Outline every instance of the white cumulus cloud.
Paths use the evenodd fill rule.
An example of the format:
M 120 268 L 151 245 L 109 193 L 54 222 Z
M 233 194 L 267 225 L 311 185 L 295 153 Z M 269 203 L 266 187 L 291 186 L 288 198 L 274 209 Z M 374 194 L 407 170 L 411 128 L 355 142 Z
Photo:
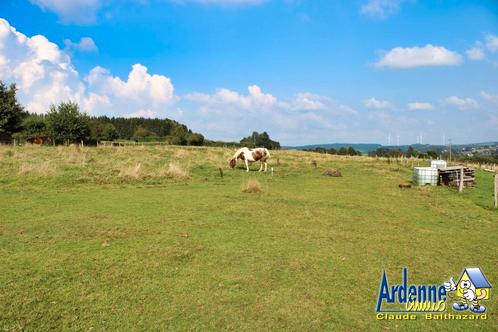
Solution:
M 172 101 L 174 89 L 170 79 L 162 75 L 150 75 L 146 67 L 140 64 L 134 64 L 125 82 L 118 77 L 112 76 L 109 71 L 101 67 L 96 67 L 92 69 L 86 79 L 89 84 L 90 89 L 99 91 L 99 92 L 117 99 L 125 100 L 129 102 L 143 103 L 144 101 L 155 104 L 165 104 Z
M 488 50 L 494 53 L 498 51 L 498 36 L 491 34 L 487 34 L 485 38 L 485 44 Z
M 248 93 L 244 94 L 225 88 L 218 89 L 215 93 L 209 94 L 196 92 L 182 96 L 180 101 L 182 108 L 189 109 L 178 116 L 179 120 L 185 122 L 195 130 L 209 134 L 211 138 L 227 140 L 237 140 L 249 134 L 254 130 L 271 132 L 271 136 L 294 142 L 313 139 L 320 133 L 328 133 L 332 130 L 347 133 L 341 121 L 354 121 L 359 113 L 346 105 L 341 104 L 328 97 L 306 92 L 301 92 L 288 99 L 278 99 L 272 95 L 263 91 L 256 84 L 247 88 Z
M 90 24 L 94 23 L 96 20 L 98 11 L 102 6 L 103 0 L 29 0 L 34 4 L 46 11 L 54 12 L 59 18 L 62 23 Z
M 407 47 L 409 48 L 397 47 L 392 49 L 383 55 L 376 64 L 376 66 L 380 67 L 396 69 L 402 69 L 432 66 L 452 66 L 460 64 L 462 61 L 462 56 L 454 51 L 451 51 L 441 46 L 434 46 L 428 43 L 426 46 L 420 47 Z
M 485 59 L 486 56 L 485 53 L 484 49 L 480 46 L 475 46 L 469 49 L 465 52 L 468 58 L 471 60 L 477 61 Z
M 366 108 L 371 109 L 375 109 L 379 110 L 386 109 L 392 109 L 393 107 L 393 105 L 388 101 L 379 100 L 375 98 L 372 97 L 364 101 L 363 104 Z
M 398 12 L 402 3 L 407 1 L 401 0 L 369 0 L 360 7 L 360 12 L 365 15 L 369 16 L 376 19 L 384 19 Z
M 66 49 L 70 51 L 75 50 L 81 52 L 97 52 L 98 48 L 93 39 L 89 37 L 82 37 L 79 42 L 74 42 L 69 39 L 64 39 L 64 44 L 66 45 Z
M 239 94 L 238 92 L 224 88 L 218 89 L 216 93 L 212 95 L 194 92 L 186 95 L 183 97 L 185 100 L 197 102 L 207 105 L 228 105 L 237 109 L 252 110 L 269 110 L 277 103 L 277 99 L 270 94 L 264 93 L 260 87 L 256 85 L 252 85 L 248 87 L 248 94 L 246 95 Z
M 71 99 L 75 100 L 83 97 L 84 87 L 77 72 L 72 65 L 69 56 L 60 50 L 58 46 L 41 35 L 29 37 L 19 32 L 4 19 L 0 19 L 0 67 L 0 78 L 5 81 L 17 83 L 20 99 L 31 112 L 41 113 L 46 111 L 52 102 Z
M 419 110 L 423 110 L 427 111 L 434 110 L 434 106 L 432 104 L 425 102 L 413 102 L 407 104 L 409 110 L 415 111 Z
M 86 98 L 91 100 L 83 103 L 83 110 L 93 114 L 122 115 L 132 116 L 134 113 L 144 117 L 149 117 L 166 112 L 175 101 L 174 91 L 174 87 L 170 79 L 166 76 L 154 74 L 149 74 L 147 67 L 140 64 L 134 64 L 128 75 L 127 80 L 123 80 L 117 76 L 113 76 L 110 71 L 99 66 L 93 68 L 85 78 L 89 94 Z
M 491 103 L 498 105 L 498 95 L 494 95 L 485 91 L 481 91 L 480 94 L 481 97 L 485 100 Z
M 462 98 L 455 96 L 451 96 L 446 98 L 443 102 L 443 104 L 451 106 L 454 106 L 461 110 L 476 109 L 480 108 L 479 107 L 479 103 L 475 100 L 471 98 Z
M 47 112 L 51 104 L 70 100 L 79 103 L 83 111 L 93 114 L 102 114 L 115 115 L 130 114 L 143 110 L 150 110 L 157 113 L 167 110 L 174 101 L 174 89 L 170 79 L 166 76 L 149 74 L 145 66 L 138 64 L 133 65 L 126 81 L 110 74 L 109 70 L 99 67 L 93 68 L 84 81 L 71 63 L 71 58 L 55 44 L 49 41 L 46 37 L 39 35 L 29 37 L 19 32 L 4 19 L 0 19 L 0 79 L 9 82 L 15 82 L 19 90 L 19 99 L 29 112 L 42 113 Z
M 132 113 L 124 114 L 123 117 L 128 118 L 152 118 L 157 117 L 157 112 L 155 112 L 151 110 L 144 110 L 142 109 Z
M 498 52 L 498 36 L 490 33 L 486 33 L 483 40 L 477 40 L 474 44 L 474 46 L 465 51 L 468 59 L 475 61 L 486 60 L 495 66 L 497 62 L 493 55 Z
M 312 111 L 323 110 L 327 108 L 327 104 L 331 102 L 330 98 L 307 92 L 302 92 L 296 94 L 292 101 L 284 101 L 279 104 L 283 107 L 290 110 L 305 111 Z

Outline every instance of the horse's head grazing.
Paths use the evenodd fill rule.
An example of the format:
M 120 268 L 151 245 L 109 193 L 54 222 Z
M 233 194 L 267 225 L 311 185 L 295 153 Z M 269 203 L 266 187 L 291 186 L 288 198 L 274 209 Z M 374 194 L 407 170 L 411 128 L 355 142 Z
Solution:
M 237 159 L 233 158 L 229 161 L 229 166 L 233 169 L 236 165 L 236 160 Z

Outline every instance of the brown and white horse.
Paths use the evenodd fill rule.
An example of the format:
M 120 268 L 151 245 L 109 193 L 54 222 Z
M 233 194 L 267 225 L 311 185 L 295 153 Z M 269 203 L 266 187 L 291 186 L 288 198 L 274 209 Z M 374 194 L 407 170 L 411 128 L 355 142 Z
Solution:
M 261 166 L 259 170 L 260 172 L 263 171 L 263 166 L 266 173 L 267 169 L 267 161 L 270 157 L 269 151 L 265 148 L 259 148 L 251 149 L 244 147 L 236 151 L 229 163 L 230 167 L 233 168 L 235 167 L 238 159 L 244 160 L 246 167 L 246 171 L 249 172 L 249 163 L 257 161 L 261 161 Z

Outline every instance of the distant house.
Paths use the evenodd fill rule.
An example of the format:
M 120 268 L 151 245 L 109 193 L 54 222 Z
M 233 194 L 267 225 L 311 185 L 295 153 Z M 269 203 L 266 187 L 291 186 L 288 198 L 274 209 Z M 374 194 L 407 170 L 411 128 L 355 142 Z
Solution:
M 463 272 L 458 282 L 457 291 L 457 296 L 463 297 L 463 290 L 461 286 L 461 281 L 469 281 L 475 286 L 476 290 L 476 295 L 479 296 L 482 294 L 482 290 L 485 289 L 491 288 L 491 286 L 486 278 L 480 269 L 481 268 L 466 268 Z M 489 299 L 489 291 L 485 291 L 486 295 L 482 299 Z

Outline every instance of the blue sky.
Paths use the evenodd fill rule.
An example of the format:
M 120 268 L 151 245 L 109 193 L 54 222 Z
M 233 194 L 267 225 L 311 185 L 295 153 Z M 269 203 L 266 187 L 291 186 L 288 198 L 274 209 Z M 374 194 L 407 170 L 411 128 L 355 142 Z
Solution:
M 46 113 L 49 104 L 67 100 L 77 101 L 85 112 L 96 115 L 166 117 L 178 120 L 211 139 L 237 140 L 255 130 L 266 130 L 276 139 L 287 145 L 340 142 L 386 143 L 389 133 L 394 143 L 398 134 L 401 145 L 421 142 L 441 144 L 443 135 L 457 143 L 498 140 L 498 2 L 492 1 L 360 0 L 356 1 L 306 0 L 46 0 L 0 2 L 0 80 L 18 83 L 20 100 L 31 112 Z

